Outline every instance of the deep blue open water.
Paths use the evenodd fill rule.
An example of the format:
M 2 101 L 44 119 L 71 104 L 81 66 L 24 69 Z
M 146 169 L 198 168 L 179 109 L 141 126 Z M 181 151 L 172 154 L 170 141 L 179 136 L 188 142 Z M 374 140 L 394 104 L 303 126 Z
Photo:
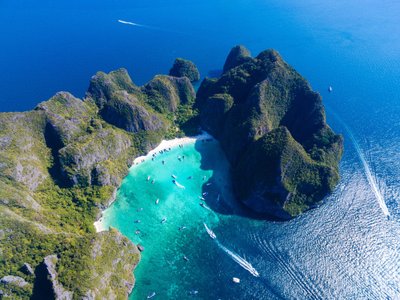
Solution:
M 400 70 L 400 5 L 398 1 L 345 0 L 329 1 L 208 0 L 196 1 L 177 0 L 133 1 L 38 1 L 0 0 L 0 111 L 14 111 L 31 109 L 40 101 L 47 99 L 59 90 L 67 90 L 80 97 L 84 95 L 91 75 L 100 70 L 107 71 L 126 66 L 136 84 L 143 84 L 156 74 L 167 73 L 175 57 L 184 57 L 192 60 L 198 65 L 203 76 L 221 68 L 229 49 L 236 44 L 245 44 L 255 55 L 265 48 L 276 48 L 323 96 L 329 124 L 345 136 L 345 152 L 341 165 L 342 180 L 334 193 L 326 199 L 324 204 L 294 220 L 283 223 L 255 221 L 233 215 L 213 228 L 222 244 L 250 262 L 261 274 L 257 279 L 231 259 L 212 257 L 207 243 L 198 253 L 207 253 L 207 263 L 198 263 L 199 267 L 210 267 L 208 262 L 214 259 L 216 266 L 209 278 L 201 278 L 201 284 L 207 284 L 207 279 L 219 288 L 196 296 L 205 299 L 270 299 L 275 298 L 308 299 L 398 299 L 400 295 Z M 177 295 L 182 295 L 189 287 L 184 278 L 177 273 L 171 280 Z M 243 283 L 234 286 L 224 277 L 230 267 Z M 134 26 L 117 23 L 118 18 L 145 26 Z M 383 198 L 391 217 L 388 221 L 381 204 Z M 333 93 L 326 92 L 329 85 L 333 86 Z

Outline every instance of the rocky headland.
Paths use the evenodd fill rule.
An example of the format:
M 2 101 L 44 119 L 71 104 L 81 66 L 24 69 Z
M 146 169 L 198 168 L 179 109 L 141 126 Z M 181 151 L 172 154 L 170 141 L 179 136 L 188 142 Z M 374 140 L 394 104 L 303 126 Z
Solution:
M 275 50 L 267 50 L 252 58 L 248 50 L 238 45 L 229 54 L 220 77 L 204 79 L 196 95 L 191 82 L 199 80 L 198 70 L 191 61 L 176 59 L 169 75 L 159 75 L 143 86 L 138 86 L 133 83 L 126 70 L 121 69 L 108 73 L 99 72 L 91 78 L 85 99 L 79 99 L 66 92 L 60 92 L 31 111 L 18 113 L 0 113 L 0 290 L 2 297 L 44 299 L 104 299 L 127 298 L 134 285 L 133 270 L 141 258 L 138 248 L 114 229 L 96 233 L 93 224 L 102 210 L 113 201 L 117 189 L 135 158 L 146 153 L 165 139 L 194 134 L 203 128 L 218 139 L 231 164 L 236 195 L 239 200 L 259 214 L 287 219 L 298 215 L 322 200 L 335 186 L 339 179 L 338 166 L 343 147 L 342 138 L 334 133 L 327 124 L 321 98 L 295 70 L 285 63 Z

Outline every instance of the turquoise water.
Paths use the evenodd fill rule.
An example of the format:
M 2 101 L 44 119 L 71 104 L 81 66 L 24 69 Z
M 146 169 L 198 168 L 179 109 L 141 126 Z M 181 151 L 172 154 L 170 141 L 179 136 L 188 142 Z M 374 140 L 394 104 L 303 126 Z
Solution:
M 400 295 L 400 151 L 400 28 L 399 24 L 400 2 L 393 0 L 330 0 L 326 1 L 260 0 L 170 0 L 138 1 L 134 0 L 40 1 L 0 0 L 0 111 L 30 109 L 39 101 L 47 99 L 58 90 L 69 90 L 79 97 L 84 95 L 90 76 L 99 70 L 108 71 L 125 66 L 136 83 L 142 84 L 158 73 L 167 73 L 176 56 L 190 58 L 198 65 L 203 76 L 221 68 L 229 49 L 236 44 L 244 44 L 255 54 L 266 48 L 276 48 L 287 61 L 309 80 L 313 88 L 321 93 L 327 108 L 327 118 L 330 125 L 345 137 L 345 152 L 341 166 L 342 179 L 334 193 L 325 199 L 324 204 L 294 220 L 282 223 L 252 220 L 237 212 L 208 203 L 220 220 L 194 202 L 189 211 L 194 217 L 188 220 L 193 232 L 180 234 L 174 231 L 160 232 L 158 238 L 171 235 L 171 241 L 165 249 L 180 250 L 172 253 L 168 259 L 176 259 L 176 270 L 144 263 L 157 258 L 149 255 L 138 268 L 137 297 L 141 299 L 152 289 L 165 296 L 167 292 L 185 299 L 189 289 L 199 289 L 197 297 L 205 299 L 294 299 L 398 299 Z M 144 254 L 151 253 L 153 245 L 144 237 L 133 235 L 136 228 L 145 224 L 166 229 L 175 219 L 158 210 L 166 200 L 160 197 L 159 208 L 155 208 L 154 199 L 146 194 L 154 189 L 138 178 L 140 184 L 130 188 L 124 181 L 116 206 L 149 200 L 149 206 L 142 205 L 144 209 L 155 209 L 144 216 L 136 216 L 136 208 L 119 213 L 117 221 L 132 213 L 133 221 L 140 218 L 143 223 L 126 226 L 125 234 L 146 247 Z M 237 263 L 205 234 L 200 214 L 204 212 L 222 245 L 249 261 L 261 274 L 256 278 Z M 203 171 L 194 164 L 192 172 L 212 172 L 219 164 L 219 159 L 217 164 Z M 119 19 L 146 25 L 138 27 L 117 23 Z M 388 221 L 379 199 L 384 199 L 391 217 Z M 139 166 L 158 173 L 164 169 L 145 164 Z M 242 282 L 232 286 L 231 276 L 241 277 Z M 158 221 L 165 214 L 168 219 L 162 228 Z M 183 191 L 177 190 L 177 198 L 189 191 L 189 186 Z M 187 263 L 176 253 L 181 253 L 189 258 Z M 176 187 L 170 182 L 165 193 Z M 137 201 L 123 195 L 135 194 Z M 334 87 L 333 93 L 326 92 L 329 85 Z M 206 155 L 201 155 L 202 160 L 212 159 Z M 181 201 L 177 199 L 171 209 Z
M 207 142 L 199 141 L 158 155 L 154 160 L 149 157 L 143 162 L 133 166 L 119 189 L 116 201 L 104 212 L 103 225 L 116 227 L 135 243 L 145 247 L 141 261 L 135 272 L 137 282 L 130 299 L 144 299 L 154 291 L 158 299 L 186 299 L 194 296 L 203 299 L 292 299 L 385 298 L 394 299 L 399 295 L 398 224 L 394 220 L 388 221 L 376 200 L 369 183 L 358 170 L 357 161 L 342 164 L 343 178 L 335 193 L 329 197 L 327 203 L 289 222 L 277 222 L 257 220 L 248 217 L 248 212 L 236 202 L 231 192 L 232 188 L 229 175 L 229 166 L 217 141 Z M 205 224 L 215 233 L 216 239 L 211 238 L 204 225 Z M 240 277 L 240 284 L 233 283 L 232 277 Z M 172 175 L 176 176 L 176 180 L 181 187 L 174 184 Z M 368 205 L 356 199 L 365 199 Z
M 213 141 L 199 141 L 173 148 L 166 153 L 160 154 L 153 160 L 149 158 L 144 162 L 133 166 L 119 189 L 117 199 L 111 207 L 105 211 L 102 222 L 105 228 L 112 226 L 117 228 L 134 242 L 145 247 L 140 264 L 135 272 L 137 281 L 131 299 L 143 299 L 154 291 L 159 299 L 182 299 L 197 291 L 196 297 L 226 297 L 229 293 L 229 287 L 234 288 L 233 277 L 241 277 L 244 282 L 252 277 L 250 264 L 233 249 L 228 249 L 223 245 L 224 235 L 218 228 L 226 222 L 232 222 L 231 215 L 245 214 L 232 197 L 229 173 L 229 166 L 217 142 Z M 216 233 L 218 239 L 212 239 L 208 233 L 204 224 Z M 177 181 L 180 186 L 174 184 L 173 180 Z

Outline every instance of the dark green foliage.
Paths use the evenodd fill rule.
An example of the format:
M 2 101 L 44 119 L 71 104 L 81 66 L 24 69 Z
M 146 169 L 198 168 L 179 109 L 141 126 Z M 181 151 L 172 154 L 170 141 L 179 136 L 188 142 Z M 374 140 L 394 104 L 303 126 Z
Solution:
M 223 68 L 223 72 L 225 72 L 245 62 L 250 59 L 251 59 L 251 55 L 250 52 L 243 46 L 239 45 L 232 48 L 226 60 Z
M 224 72 L 219 79 L 205 79 L 199 88 L 196 106 L 200 112 L 201 126 L 215 135 L 219 140 L 232 165 L 235 179 L 236 192 L 240 200 L 259 212 L 285 217 L 285 212 L 292 216 L 297 215 L 312 206 L 332 190 L 338 181 L 338 163 L 342 154 L 342 138 L 334 133 L 326 123 L 324 110 L 321 97 L 311 90 L 307 82 L 291 67 L 285 63 L 275 50 L 262 51 L 256 58 L 252 58 L 244 47 L 234 47 L 229 55 L 224 67 Z M 288 166 L 283 163 L 286 158 Z
M 59 93 L 49 100 L 38 105 L 34 111 L 25 113 L 0 113 L 0 277 L 7 275 L 21 276 L 30 284 L 24 288 L 4 288 L 12 297 L 28 299 L 34 288 L 36 276 L 23 274 L 20 269 L 25 262 L 35 268 L 41 264 L 46 256 L 55 254 L 58 258 L 56 268 L 58 282 L 67 290 L 73 292 L 74 298 L 80 299 L 89 292 L 100 299 L 125 298 L 134 282 L 132 271 L 140 257 L 136 247 L 114 230 L 95 234 L 93 223 L 98 216 L 100 207 L 106 207 L 135 157 L 143 154 L 153 148 L 164 138 L 171 138 L 182 135 L 181 128 L 191 129 L 196 113 L 192 107 L 195 96 L 194 90 L 189 80 L 185 77 L 158 76 L 144 87 L 135 87 L 125 70 L 121 69 L 109 74 L 99 73 L 92 78 L 87 98 L 83 101 L 67 93 Z
M 169 74 L 170 76 L 179 77 L 186 77 L 192 82 L 199 81 L 200 79 L 200 74 L 197 68 L 193 62 L 181 58 L 177 58 L 174 62 L 173 66 L 170 71 Z

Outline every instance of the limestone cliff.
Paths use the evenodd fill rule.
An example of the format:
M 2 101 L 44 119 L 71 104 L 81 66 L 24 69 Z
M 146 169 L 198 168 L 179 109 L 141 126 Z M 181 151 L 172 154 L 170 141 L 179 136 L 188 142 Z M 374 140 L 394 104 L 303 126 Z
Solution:
M 197 95 L 196 105 L 200 112 L 201 126 L 216 136 L 219 140 L 232 165 L 235 191 L 239 199 L 258 213 L 272 215 L 282 218 L 293 217 L 310 208 L 334 188 L 339 179 L 338 166 L 342 153 L 343 144 L 341 136 L 336 135 L 326 123 L 324 109 L 320 95 L 312 91 L 308 83 L 273 50 L 265 50 L 253 59 L 243 46 L 237 46 L 232 49 L 225 63 L 224 72 L 220 78 L 206 79 L 202 82 Z
M 0 113 L 0 274 L 2 295 L 12 298 L 35 299 L 69 298 L 80 299 L 125 299 L 134 286 L 133 269 L 139 261 L 140 255 L 136 247 L 131 242 L 114 230 L 95 234 L 93 224 L 101 208 L 107 206 L 135 157 L 144 153 L 160 142 L 162 138 L 181 134 L 178 126 L 192 115 L 191 109 L 195 96 L 194 89 L 187 77 L 158 76 L 143 87 L 135 86 L 125 69 L 121 69 L 107 74 L 99 72 L 91 80 L 86 98 L 81 100 L 66 92 L 60 92 L 47 101 L 41 103 L 32 111 L 20 113 Z M 26 264 L 35 268 L 35 273 L 23 271 Z

